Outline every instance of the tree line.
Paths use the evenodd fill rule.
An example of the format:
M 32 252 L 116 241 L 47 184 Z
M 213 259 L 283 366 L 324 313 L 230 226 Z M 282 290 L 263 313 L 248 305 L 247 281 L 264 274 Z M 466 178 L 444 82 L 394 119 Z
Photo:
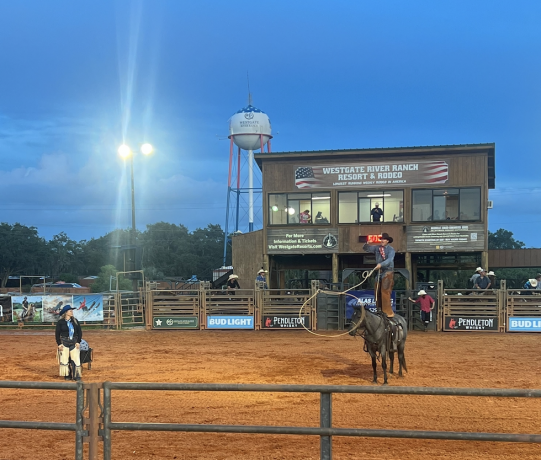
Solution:
M 131 243 L 131 230 L 117 229 L 101 237 L 78 241 L 73 240 L 64 232 L 55 235 L 48 241 L 39 235 L 37 227 L 29 227 L 18 223 L 14 224 L 2 223 L 0 227 L 0 287 L 5 287 L 10 276 L 29 275 L 44 275 L 55 280 L 61 279 L 67 282 L 77 282 L 79 276 L 98 275 L 102 267 L 111 265 L 119 271 L 124 269 L 123 247 Z M 136 233 L 136 241 L 139 249 L 141 268 L 154 279 L 159 279 L 165 276 L 187 278 L 207 272 L 222 265 L 223 261 L 224 232 L 219 225 L 210 224 L 206 227 L 190 232 L 187 227 L 164 222 L 148 225 L 145 231 Z

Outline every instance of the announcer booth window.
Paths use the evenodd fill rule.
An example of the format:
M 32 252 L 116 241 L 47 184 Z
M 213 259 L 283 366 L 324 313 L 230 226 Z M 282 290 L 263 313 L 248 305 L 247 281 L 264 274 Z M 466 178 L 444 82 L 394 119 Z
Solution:
M 386 190 L 384 191 L 341 192 L 338 197 L 339 215 L 339 223 L 357 223 L 384 222 L 403 222 L 403 190 Z M 381 209 L 380 220 L 374 219 L 374 215 L 379 215 L 380 212 L 376 211 L 372 212 L 375 209 Z
M 319 192 L 317 193 L 301 193 L 279 194 L 269 194 L 269 203 L 268 207 L 269 217 L 269 225 L 309 225 L 313 224 L 322 225 L 330 223 L 330 192 Z
M 481 192 L 480 188 L 446 188 L 444 189 L 421 189 L 412 191 L 412 221 L 422 222 L 429 221 L 445 221 L 449 220 L 460 221 L 479 221 L 481 213 L 480 209 L 481 197 Z

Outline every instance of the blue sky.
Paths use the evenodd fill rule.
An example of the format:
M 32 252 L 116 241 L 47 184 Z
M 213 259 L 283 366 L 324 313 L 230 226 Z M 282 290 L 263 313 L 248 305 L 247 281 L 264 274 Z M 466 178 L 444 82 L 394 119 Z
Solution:
M 0 0 L 0 40 L 2 44 L 0 82 L 0 165 L 1 221 L 35 226 L 46 239 L 64 230 L 74 240 L 101 236 L 115 228 L 130 226 L 129 172 L 115 150 L 124 141 L 135 148 L 147 140 L 157 147 L 153 157 L 134 156 L 137 220 L 138 229 L 162 220 L 187 226 L 191 230 L 214 222 L 224 226 L 229 148 L 227 138 L 229 117 L 247 102 L 247 71 L 254 104 L 269 115 L 273 124 L 273 151 L 336 149 L 496 142 L 496 189 L 491 192 L 490 229 L 507 228 L 530 247 L 541 247 L 536 231 L 541 223 L 541 59 L 541 2 L 535 1 L 308 1 L 238 2 L 212 1 L 184 2 L 176 0 L 144 1 Z

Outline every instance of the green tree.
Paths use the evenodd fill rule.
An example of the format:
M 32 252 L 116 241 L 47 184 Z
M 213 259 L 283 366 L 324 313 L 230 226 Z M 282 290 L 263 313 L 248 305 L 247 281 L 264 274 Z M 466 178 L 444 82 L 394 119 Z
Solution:
M 488 249 L 518 249 L 525 248 L 525 244 L 521 241 L 515 239 L 512 232 L 501 228 L 494 233 L 488 231 Z
M 114 265 L 106 265 L 101 267 L 100 271 L 96 280 L 91 286 L 92 292 L 104 292 L 109 291 L 111 285 L 112 290 L 116 290 L 116 278 L 117 270 Z M 122 277 L 122 274 L 119 278 L 119 290 L 132 290 L 132 282 L 129 280 Z
M 36 227 L 28 227 L 18 223 L 11 225 L 3 222 L 0 226 L 0 273 L 1 287 L 5 287 L 8 277 L 14 275 L 46 275 L 45 270 L 48 255 L 46 239 L 39 237 Z

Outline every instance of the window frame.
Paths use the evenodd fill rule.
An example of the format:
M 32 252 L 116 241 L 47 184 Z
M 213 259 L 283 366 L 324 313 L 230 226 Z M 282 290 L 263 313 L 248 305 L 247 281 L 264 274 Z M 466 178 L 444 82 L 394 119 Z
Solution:
M 440 222 L 444 223 L 449 221 L 456 222 L 482 222 L 482 187 L 478 186 L 465 186 L 467 187 L 451 186 L 453 187 L 431 188 L 423 188 L 411 189 L 411 205 L 410 209 L 411 213 L 411 222 L 419 223 L 424 222 Z M 440 192 L 447 190 L 455 190 L 459 192 L 456 194 L 451 194 L 451 196 L 458 196 L 457 205 L 457 218 L 445 218 L 445 217 L 435 220 L 433 216 L 435 212 L 435 207 L 434 203 L 436 199 L 440 198 L 443 194 L 436 194 L 433 192 Z M 460 217 L 463 213 L 461 210 L 461 199 L 462 191 L 466 190 L 477 190 L 479 194 L 478 209 L 479 218 L 461 219 Z M 415 205 L 414 198 L 415 192 L 431 192 L 430 211 L 431 220 L 414 220 L 414 206 Z
M 332 221 L 331 208 L 331 203 L 332 195 L 330 191 L 315 191 L 313 192 L 307 191 L 301 192 L 269 192 L 267 198 L 267 208 L 268 212 L 267 217 L 268 221 L 267 225 L 272 227 L 285 226 L 306 226 L 319 225 L 330 226 Z M 296 222 L 290 222 L 290 214 L 286 213 L 286 223 L 281 223 L 277 224 L 271 222 L 272 211 L 273 212 L 270 202 L 272 197 L 277 195 L 284 197 L 286 205 L 286 210 L 295 206 L 290 206 L 291 202 L 299 202 L 298 213 L 294 216 L 299 216 L 307 205 L 300 205 L 300 201 L 310 201 L 309 209 L 311 221 L 307 223 Z M 328 195 L 328 216 L 324 216 L 327 220 L 327 222 L 321 223 L 316 223 L 315 220 L 316 216 L 313 210 L 314 196 L 324 196 Z
M 404 223 L 404 204 L 405 189 L 396 189 L 362 190 L 356 189 L 358 190 L 346 190 L 338 191 L 337 201 L 338 209 L 338 224 L 349 225 L 355 224 L 362 225 L 380 224 L 384 223 L 387 224 Z M 343 194 L 356 194 L 356 202 L 355 206 L 356 218 L 353 222 L 344 222 L 340 221 L 340 202 L 341 204 L 340 195 Z M 398 215 L 396 220 L 385 220 L 385 193 L 389 193 L 393 194 L 400 193 L 402 194 L 401 200 L 398 201 L 402 203 L 402 216 Z M 382 220 L 374 222 L 370 213 L 370 220 L 366 221 L 359 221 L 359 212 L 361 200 L 365 201 L 370 200 L 370 209 L 372 209 L 372 201 L 377 201 L 380 203 L 380 207 L 383 211 Z M 381 197 L 358 196 L 361 194 L 381 194 Z M 397 199 L 391 195 L 392 200 Z

